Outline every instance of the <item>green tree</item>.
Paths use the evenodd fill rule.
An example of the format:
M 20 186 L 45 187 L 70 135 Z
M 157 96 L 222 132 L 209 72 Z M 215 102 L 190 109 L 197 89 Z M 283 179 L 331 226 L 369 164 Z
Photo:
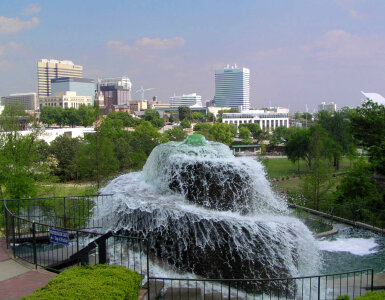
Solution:
M 191 124 L 190 121 L 186 118 L 182 120 L 180 124 L 181 127 L 184 128 L 191 128 Z
M 298 162 L 298 171 L 299 169 L 299 163 L 300 159 L 305 159 L 307 154 L 309 151 L 309 130 L 307 129 L 299 129 L 292 133 L 292 134 L 289 139 L 286 143 L 284 147 L 285 152 L 287 155 L 289 160 L 290 160 L 294 163 Z
M 210 134 L 214 139 L 216 141 L 229 145 L 233 142 L 233 135 L 232 133 L 229 125 L 224 123 L 215 123 L 209 132 Z
M 130 143 L 135 153 L 141 150 L 148 156 L 154 148 L 158 145 L 168 141 L 167 135 L 161 135 L 158 131 L 151 123 L 147 121 L 143 121 L 140 125 L 135 128 L 135 131 L 130 133 Z
M 61 181 L 67 181 L 77 179 L 78 175 L 78 163 L 76 159 L 76 156 L 79 151 L 82 141 L 78 138 L 71 138 L 66 135 L 60 135 L 50 144 L 49 148 L 49 152 L 57 159 L 58 163 L 56 167 L 53 170 L 54 175 L 58 176 Z
M 145 111 L 144 120 L 151 122 L 152 125 L 158 128 L 160 128 L 164 126 L 165 122 L 163 118 L 160 118 L 160 116 L 159 112 L 153 109 L 148 109 Z
M 98 189 L 100 188 L 100 184 L 103 177 L 108 176 L 117 171 L 119 167 L 119 163 L 114 153 L 114 144 L 111 138 L 100 132 L 99 128 L 96 128 L 96 132 L 88 134 L 84 137 L 86 143 L 82 144 L 77 154 L 77 158 L 79 169 L 79 175 L 83 178 L 90 178 L 96 180 Z
M 198 112 L 193 112 L 192 114 L 192 118 L 194 122 L 198 122 L 203 121 L 204 117 L 202 113 Z
M 189 119 L 187 120 L 192 121 L 192 112 L 190 108 L 188 107 L 180 106 L 179 108 L 178 106 L 179 118 L 180 120 Z
M 318 156 L 313 162 L 312 166 L 310 167 L 309 174 L 305 176 L 302 188 L 303 194 L 307 200 L 313 204 L 311 206 L 317 210 L 321 209 L 320 208 L 321 201 L 325 199 L 326 193 L 330 190 L 333 185 L 333 183 L 330 179 L 329 169 L 324 159 Z
M 252 139 L 250 137 L 251 132 L 250 131 L 247 127 L 240 127 L 239 130 L 239 136 L 242 140 L 242 143 L 245 144 L 250 144 L 252 143 Z
M 245 127 L 249 129 L 254 139 L 258 140 L 259 141 L 266 137 L 263 131 L 261 130 L 259 125 L 255 123 L 244 123 L 239 125 L 240 129 L 241 127 Z
M 335 194 L 336 195 L 337 203 L 343 204 L 350 203 L 355 203 L 359 205 L 371 206 L 374 209 L 382 209 L 383 205 L 382 201 L 379 201 L 381 198 L 379 194 L 378 189 L 376 185 L 372 179 L 372 172 L 369 164 L 362 159 L 358 159 L 353 166 L 343 178 L 340 183 L 337 187 Z
M 332 150 L 333 160 L 333 164 L 336 170 L 339 170 L 340 159 L 342 155 L 350 154 L 354 153 L 355 149 L 354 142 L 353 138 L 350 132 L 349 124 L 349 120 L 347 118 L 347 114 L 343 112 L 336 112 L 333 114 L 327 111 L 322 111 L 318 113 L 318 123 L 328 132 L 329 136 L 334 142 L 334 144 L 331 144 L 330 150 Z
M 125 127 L 135 127 L 139 125 L 141 121 L 141 119 L 137 118 L 135 118 L 128 113 L 129 112 L 119 111 L 113 111 L 108 114 L 106 119 L 117 119 L 122 120 L 124 128 Z
M 187 133 L 184 131 L 182 127 L 177 126 L 173 128 L 165 131 L 165 133 L 168 137 L 170 141 L 182 141 L 187 137 Z
M 351 127 L 352 134 L 358 141 L 360 145 L 368 149 L 370 161 L 374 170 L 380 174 L 385 175 L 385 166 L 383 153 L 385 153 L 385 106 L 371 101 L 367 101 L 350 113 Z
M 231 132 L 232 132 L 234 138 L 237 134 L 238 132 L 238 130 L 237 125 L 232 123 L 230 124 L 229 124 Z
M 75 125 L 88 126 L 92 126 L 95 121 L 99 118 L 99 108 L 95 106 L 92 106 L 80 105 L 77 111 L 77 114 L 79 119 L 79 123 Z

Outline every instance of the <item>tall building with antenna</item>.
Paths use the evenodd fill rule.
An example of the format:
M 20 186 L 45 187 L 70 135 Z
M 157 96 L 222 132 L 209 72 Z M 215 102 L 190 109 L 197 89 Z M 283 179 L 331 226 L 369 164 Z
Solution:
M 238 68 L 237 65 L 231 66 L 231 68 L 228 64 L 225 68 L 215 70 L 215 106 L 224 107 L 228 107 L 239 108 L 243 110 L 250 110 L 250 84 L 249 86 L 250 70 L 247 68 Z

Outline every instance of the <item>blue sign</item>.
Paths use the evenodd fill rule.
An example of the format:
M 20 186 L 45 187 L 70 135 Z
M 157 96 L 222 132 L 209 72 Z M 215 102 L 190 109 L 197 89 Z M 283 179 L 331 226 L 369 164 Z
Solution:
M 64 231 L 51 228 L 49 230 L 49 239 L 51 243 L 54 243 L 62 245 L 69 246 L 69 232 Z
M 231 70 L 225 70 L 223 71 L 227 73 L 228 72 L 233 72 L 233 70 L 229 69 Z

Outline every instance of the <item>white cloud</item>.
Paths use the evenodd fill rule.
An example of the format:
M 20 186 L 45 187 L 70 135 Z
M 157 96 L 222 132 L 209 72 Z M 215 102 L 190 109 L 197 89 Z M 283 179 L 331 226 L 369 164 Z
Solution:
M 138 40 L 137 40 L 132 44 L 126 44 L 122 41 L 112 40 L 108 41 L 106 45 L 108 48 L 121 53 L 126 53 L 135 51 L 148 50 L 154 50 L 152 51 L 161 50 L 167 50 L 172 49 L 179 48 L 184 46 L 185 41 L 183 37 L 179 37 L 165 38 L 164 39 L 158 38 L 154 38 L 144 37 Z
M 385 39 L 382 39 L 376 36 L 361 36 L 352 34 L 340 29 L 336 29 L 326 33 L 312 44 L 299 47 L 299 49 L 303 52 L 321 59 L 337 59 L 342 61 L 347 60 L 368 60 L 374 62 L 378 59 L 378 60 L 384 61 L 385 45 Z
M 32 4 L 27 7 L 23 9 L 22 14 L 23 15 L 27 16 L 39 13 L 41 9 L 38 5 L 34 4 Z
M 36 26 L 40 23 L 39 19 L 35 17 L 30 20 L 24 21 L 23 21 L 18 18 L 9 18 L 2 16 L 0 16 L 0 34 L 11 34 L 30 29 Z
M 0 56 L 4 55 L 8 53 L 14 53 L 20 50 L 21 50 L 21 45 L 18 43 L 14 41 L 11 41 L 6 44 L 2 45 L 1 43 L 0 46 Z
M 9 61 L 5 60 L 0 60 L 0 70 L 4 71 L 9 69 L 11 67 L 11 63 Z

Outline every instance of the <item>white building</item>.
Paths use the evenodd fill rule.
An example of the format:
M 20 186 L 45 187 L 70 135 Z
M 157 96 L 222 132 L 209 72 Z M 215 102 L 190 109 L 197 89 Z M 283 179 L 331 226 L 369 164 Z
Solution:
M 75 65 L 72 61 L 62 61 L 51 59 L 40 59 L 37 64 L 38 88 L 38 96 L 51 96 L 51 80 L 64 77 L 75 78 L 81 78 L 83 73 L 83 67 L 79 65 Z
M 215 106 L 238 108 L 241 108 L 241 110 L 250 110 L 250 87 L 249 82 L 250 74 L 250 70 L 246 68 L 238 68 L 237 65 L 229 67 L 229 64 L 226 68 L 220 69 L 215 70 Z
M 80 105 L 92 106 L 92 97 L 90 96 L 79 96 L 73 91 L 67 91 L 65 92 L 58 92 L 53 96 L 43 96 L 39 97 L 39 106 L 40 110 L 43 106 L 59 106 L 65 108 L 74 108 L 78 109 Z
M 285 108 L 276 107 L 278 108 L 271 108 L 268 110 L 253 110 L 243 111 L 239 113 L 224 113 L 222 116 L 222 122 L 229 124 L 236 124 L 238 128 L 239 124 L 253 123 L 258 124 L 262 130 L 272 130 L 278 127 L 289 127 L 289 110 Z
M 25 93 L 11 94 L 9 96 L 5 96 L 1 98 L 2 105 L 10 104 L 15 103 L 19 103 L 23 105 L 25 110 L 37 110 L 38 108 L 37 94 L 33 92 L 29 93 Z
M 333 102 L 328 103 L 330 104 L 326 104 L 326 102 L 320 102 L 322 103 L 318 105 L 318 112 L 325 110 L 330 112 L 332 113 L 337 111 L 337 105 Z
M 371 100 L 376 103 L 381 105 L 385 105 L 385 98 L 381 95 L 377 93 L 368 93 L 361 91 L 361 92 L 367 100 Z
M 196 94 L 197 93 L 193 93 L 189 94 L 184 94 L 180 96 L 175 95 L 169 98 L 169 101 L 170 107 L 176 108 L 181 106 L 185 106 L 189 107 L 193 106 L 198 107 L 202 107 L 202 101 L 201 96 Z

